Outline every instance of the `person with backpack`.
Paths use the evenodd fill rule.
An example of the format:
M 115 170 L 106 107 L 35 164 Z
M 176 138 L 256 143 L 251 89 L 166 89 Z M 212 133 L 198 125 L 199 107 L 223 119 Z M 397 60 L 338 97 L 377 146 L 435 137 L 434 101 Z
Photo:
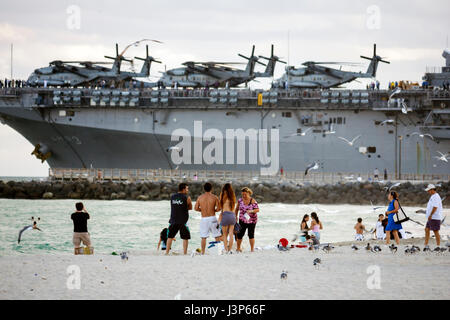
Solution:
M 394 220 L 394 216 L 399 212 L 400 206 L 398 200 L 398 192 L 392 191 L 388 194 L 388 198 L 390 202 L 387 210 L 385 213 L 388 218 L 388 223 L 385 229 L 386 235 L 386 245 L 390 245 L 391 231 L 394 236 L 395 241 L 398 246 L 400 244 L 399 235 L 398 231 L 403 228 L 402 227 L 401 223 L 396 223 Z

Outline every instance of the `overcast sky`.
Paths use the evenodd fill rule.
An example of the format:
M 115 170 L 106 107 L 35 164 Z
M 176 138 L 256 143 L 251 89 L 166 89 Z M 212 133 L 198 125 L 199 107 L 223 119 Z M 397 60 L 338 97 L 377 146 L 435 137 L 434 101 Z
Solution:
M 238 1 L 205 1 L 201 0 L 181 1 L 110 1 L 52 1 L 48 0 L 32 1 L 15 0 L 6 2 L 2 1 L 0 13 L 0 78 L 9 77 L 11 70 L 10 46 L 14 43 L 13 66 L 13 77 L 26 79 L 33 70 L 46 65 L 53 60 L 86 60 L 105 61 L 103 55 L 115 55 L 115 43 L 119 43 L 119 50 L 128 44 L 144 38 L 161 40 L 164 44 L 150 43 L 150 54 L 163 61 L 162 65 L 152 65 L 151 78 L 153 82 L 165 68 L 179 67 L 186 60 L 217 60 L 242 62 L 237 53 L 250 55 L 251 47 L 255 43 L 257 55 L 270 55 L 270 45 L 275 44 L 275 53 L 294 66 L 308 60 L 361 62 L 362 66 L 345 69 L 366 71 L 369 61 L 360 59 L 360 55 L 372 56 L 373 43 L 377 43 L 377 53 L 392 63 L 379 65 L 377 77 L 384 88 L 389 80 L 407 80 L 420 81 L 426 67 L 445 65 L 441 53 L 446 46 L 450 28 L 450 2 L 446 0 L 421 1 L 417 0 L 373 1 L 318 0 Z M 31 156 L 32 145 L 18 133 L 6 126 L 0 124 L 0 176 L 47 176 L 48 165 Z M 127 50 L 126 57 L 145 56 L 145 45 Z M 284 67 L 277 65 L 275 79 L 283 75 Z M 268 86 L 268 80 L 250 85 L 254 87 Z M 349 87 L 364 87 L 367 82 L 352 83 Z

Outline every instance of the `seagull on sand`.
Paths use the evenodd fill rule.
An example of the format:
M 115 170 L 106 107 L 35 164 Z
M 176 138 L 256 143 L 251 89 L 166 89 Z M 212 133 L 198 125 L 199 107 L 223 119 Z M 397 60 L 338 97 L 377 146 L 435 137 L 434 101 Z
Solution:
M 371 248 L 370 243 L 367 243 L 367 246 L 364 248 L 368 251 L 371 251 L 372 250 L 372 246 Z
M 343 137 L 337 137 L 340 139 L 345 141 L 349 146 L 353 146 L 354 142 L 362 136 L 360 135 L 357 136 L 350 141 Z
M 437 151 L 440 155 L 441 156 L 437 156 L 433 157 L 436 158 L 440 160 L 441 161 L 447 162 L 448 164 L 448 158 L 449 154 L 447 153 L 448 154 L 444 154 L 439 151 Z
M 332 246 L 328 243 L 329 244 L 327 244 L 321 249 L 327 253 L 331 252 L 332 249 L 333 251 L 334 247 Z
M 380 246 L 376 245 L 371 249 L 371 252 L 381 252 L 382 250 Z
M 307 175 L 310 170 L 315 170 L 319 169 L 319 164 L 318 162 L 314 162 L 314 163 L 309 165 L 305 170 L 305 176 Z
M 282 280 L 287 280 L 288 274 L 287 276 L 288 271 L 284 271 L 284 269 L 281 273 L 280 278 Z
M 426 133 L 427 134 L 417 133 L 419 132 L 414 132 L 409 135 L 413 136 L 414 135 L 418 135 L 419 137 L 424 138 L 425 136 L 428 137 L 434 141 L 434 137 L 430 134 Z
M 447 235 L 447 241 L 445 245 L 450 251 L 450 236 Z
M 34 222 L 33 223 L 32 225 L 28 225 L 24 227 L 19 231 L 18 240 L 18 244 L 20 243 L 23 232 L 28 231 L 26 230 L 31 230 L 35 229 L 41 231 L 43 231 L 37 227 L 37 223 L 34 219 L 34 217 L 33 217 L 30 219 Z M 38 221 L 40 221 L 40 219 L 38 216 Z
M 437 247 L 432 251 L 436 253 L 441 253 L 446 251 L 447 249 L 448 248 L 443 248 Z
M 319 258 L 317 258 L 313 260 L 313 264 L 318 270 L 320 263 L 321 265 L 321 259 Z
M 359 250 L 359 248 L 354 244 L 352 244 L 351 249 L 355 251 Z
M 308 132 L 313 128 L 310 128 L 306 129 L 304 132 L 298 133 L 299 132 L 291 134 L 286 136 L 284 136 L 284 138 L 288 138 L 294 136 L 305 136 L 307 132 Z
M 398 247 L 393 244 L 392 243 L 389 247 L 389 248 L 392 253 L 396 253 L 398 248 Z

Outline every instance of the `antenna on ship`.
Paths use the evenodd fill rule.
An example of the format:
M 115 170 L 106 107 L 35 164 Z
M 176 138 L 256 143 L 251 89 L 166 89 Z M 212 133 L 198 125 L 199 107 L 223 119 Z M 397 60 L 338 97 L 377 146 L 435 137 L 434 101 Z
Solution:
M 11 43 L 11 76 L 10 74 L 12 80 L 13 78 L 13 43 Z
M 288 54 L 287 63 L 288 61 L 287 67 L 291 66 L 290 65 L 290 30 L 288 30 L 288 37 L 287 41 L 288 49 Z

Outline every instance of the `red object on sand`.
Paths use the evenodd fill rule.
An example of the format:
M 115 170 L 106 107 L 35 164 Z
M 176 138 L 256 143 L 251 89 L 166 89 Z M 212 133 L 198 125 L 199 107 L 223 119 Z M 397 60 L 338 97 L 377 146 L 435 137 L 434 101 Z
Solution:
M 279 241 L 279 245 L 280 243 L 283 247 L 287 247 L 289 243 L 287 239 L 286 238 L 281 238 Z
M 292 245 L 292 243 L 290 247 L 293 248 L 306 248 L 309 246 L 305 245 L 298 245 L 300 244 L 296 245 Z

